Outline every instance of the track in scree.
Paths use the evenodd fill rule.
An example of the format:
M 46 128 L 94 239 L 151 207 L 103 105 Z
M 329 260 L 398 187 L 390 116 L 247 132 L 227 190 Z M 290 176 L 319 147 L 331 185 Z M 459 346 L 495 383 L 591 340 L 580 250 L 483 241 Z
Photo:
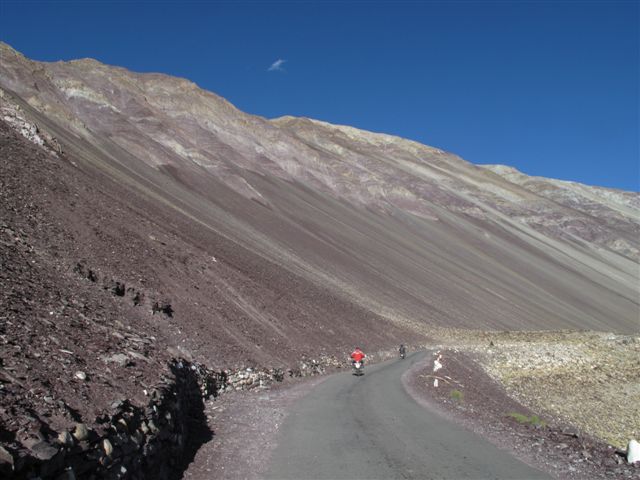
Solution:
M 424 358 L 426 352 L 415 352 L 403 360 L 398 359 L 366 367 L 366 374 L 360 378 L 349 373 L 335 374 L 320 384 L 296 404 L 282 426 L 278 445 L 273 455 L 267 478 L 276 479 L 549 479 L 548 475 L 523 463 L 505 451 L 499 449 L 479 436 L 419 405 L 404 389 L 401 378 L 407 369 Z

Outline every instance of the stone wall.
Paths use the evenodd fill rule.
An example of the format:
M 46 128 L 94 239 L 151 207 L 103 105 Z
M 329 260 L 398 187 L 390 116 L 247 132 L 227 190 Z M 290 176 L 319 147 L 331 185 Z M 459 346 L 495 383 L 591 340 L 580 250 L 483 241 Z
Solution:
M 336 357 L 326 356 L 319 359 L 301 359 L 294 368 L 244 368 L 218 371 L 210 369 L 201 364 L 180 359 L 173 360 L 169 365 L 169 374 L 148 393 L 150 403 L 144 408 L 133 405 L 128 400 L 115 402 L 109 411 L 98 418 L 95 425 L 77 424 L 72 430 L 59 432 L 48 431 L 44 425 L 42 437 L 29 444 L 6 443 L 0 446 L 0 474 L 2 478 L 21 479 L 53 479 L 57 480 L 86 479 L 149 479 L 168 480 L 180 478 L 180 474 L 193 458 L 200 446 L 214 435 L 209 428 L 204 413 L 204 402 L 225 392 L 266 388 L 272 383 L 291 378 L 321 375 L 347 365 Z
M 170 374 L 149 393 L 150 400 L 146 408 L 137 407 L 126 401 L 115 402 L 111 407 L 111 412 L 103 414 L 91 428 L 84 424 L 78 424 L 71 431 L 46 432 L 45 438 L 30 445 L 20 445 L 13 449 L 0 447 L 0 473 L 14 479 L 96 479 L 153 478 L 158 480 L 177 478 L 184 465 L 192 459 L 199 445 L 211 437 L 203 412 L 205 400 L 223 389 L 226 374 L 212 372 L 198 364 L 177 360 L 169 365 Z

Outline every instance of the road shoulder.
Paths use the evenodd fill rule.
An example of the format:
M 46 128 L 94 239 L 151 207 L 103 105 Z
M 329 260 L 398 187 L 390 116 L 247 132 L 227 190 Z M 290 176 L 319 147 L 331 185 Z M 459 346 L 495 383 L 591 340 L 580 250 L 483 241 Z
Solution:
M 637 478 L 637 468 L 626 464 L 622 453 L 599 441 L 553 419 L 547 418 L 536 420 L 536 414 L 509 396 L 504 388 L 487 375 L 471 357 L 455 350 L 435 350 L 423 361 L 415 365 L 403 375 L 403 384 L 411 396 L 424 407 L 434 411 L 482 436 L 498 447 L 509 451 L 520 460 L 557 478 L 570 479 L 599 478 Z
M 202 446 L 196 455 L 193 462 L 185 472 L 183 478 L 187 480 L 236 479 L 244 479 L 251 480 L 263 478 L 268 467 L 272 452 L 276 448 L 279 430 L 292 405 L 311 391 L 317 385 L 326 380 L 327 376 L 322 376 L 273 386 L 265 390 L 240 391 L 226 394 L 207 404 L 206 412 L 210 426 L 214 433 L 213 439 Z

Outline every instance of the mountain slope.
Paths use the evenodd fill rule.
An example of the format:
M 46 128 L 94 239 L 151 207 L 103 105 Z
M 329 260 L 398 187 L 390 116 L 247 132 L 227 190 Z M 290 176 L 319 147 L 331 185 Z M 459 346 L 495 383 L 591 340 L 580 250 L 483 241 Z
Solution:
M 223 99 L 185 80 L 158 74 L 138 74 L 90 60 L 51 63 L 33 62 L 0 42 L 0 431 L 0 473 L 57 477 L 69 464 L 78 473 L 111 468 L 109 452 L 132 447 L 135 468 L 156 477 L 155 469 L 170 468 L 176 475 L 202 441 L 190 428 L 185 448 L 183 422 L 204 427 L 202 397 L 225 389 L 250 388 L 286 375 L 312 374 L 343 363 L 345 354 L 358 343 L 373 358 L 382 358 L 401 342 L 419 346 L 435 337 L 460 336 L 462 327 L 486 344 L 477 330 L 585 329 L 639 333 L 640 195 L 525 175 L 505 166 L 476 166 L 452 154 L 405 139 L 303 118 L 266 119 L 244 113 Z M 86 425 L 91 442 L 74 442 L 78 422 Z M 134 440 L 121 432 L 123 419 L 133 408 L 141 418 L 126 417 L 125 428 L 137 428 Z M 161 430 L 140 436 L 144 419 L 158 424 Z M 165 399 L 178 410 L 162 410 Z
M 431 326 L 515 329 L 563 328 L 638 331 L 638 268 L 640 227 L 638 194 L 510 174 L 501 167 L 477 167 L 451 154 L 404 139 L 306 119 L 286 117 L 270 121 L 241 112 L 223 99 L 185 80 L 154 74 L 137 74 L 90 60 L 50 63 L 32 62 L 3 44 L 0 79 L 5 105 L 20 106 L 25 117 L 56 138 L 65 152 L 60 161 L 74 162 L 78 170 L 109 192 L 116 185 L 132 225 L 147 217 L 154 223 L 155 237 L 171 236 L 173 246 L 187 258 L 161 258 L 164 269 L 148 266 L 150 259 L 143 253 L 137 254 L 135 266 L 117 261 L 131 258 L 126 246 L 112 243 L 114 254 L 103 258 L 78 237 L 69 255 L 88 259 L 130 283 L 143 271 L 147 282 L 171 299 L 176 319 L 189 319 L 187 345 L 198 354 L 211 355 L 196 339 L 222 326 L 217 344 L 229 345 L 230 355 L 239 344 L 244 354 L 257 354 L 255 344 L 264 344 L 263 359 L 285 356 L 312 335 L 319 349 L 345 348 L 359 338 L 374 336 L 381 347 L 406 336 L 429 334 Z M 156 243 L 140 232 L 136 249 L 143 252 Z M 215 309 L 220 302 L 231 305 L 234 313 L 222 315 Z M 234 328 L 230 317 L 243 319 L 243 326 Z M 209 260 L 205 270 L 187 266 Z M 110 233 L 122 226 L 99 225 Z M 298 305 L 288 314 L 283 305 Z M 223 276 L 212 269 L 225 269 Z

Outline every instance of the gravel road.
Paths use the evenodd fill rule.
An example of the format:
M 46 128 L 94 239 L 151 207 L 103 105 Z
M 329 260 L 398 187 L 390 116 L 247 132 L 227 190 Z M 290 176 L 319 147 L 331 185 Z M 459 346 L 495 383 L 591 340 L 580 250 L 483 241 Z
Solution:
M 527 479 L 550 478 L 545 474 L 528 466 L 471 432 L 418 405 L 403 387 L 401 377 L 404 370 L 424 358 L 425 352 L 415 352 L 404 361 L 394 360 L 367 367 L 366 376 L 356 377 L 347 373 L 332 376 L 317 386 L 306 396 L 294 405 L 290 414 L 283 424 L 279 440 L 266 476 L 273 479 L 297 478 L 331 479 L 348 478 L 424 478 L 435 479 L 456 478 Z

